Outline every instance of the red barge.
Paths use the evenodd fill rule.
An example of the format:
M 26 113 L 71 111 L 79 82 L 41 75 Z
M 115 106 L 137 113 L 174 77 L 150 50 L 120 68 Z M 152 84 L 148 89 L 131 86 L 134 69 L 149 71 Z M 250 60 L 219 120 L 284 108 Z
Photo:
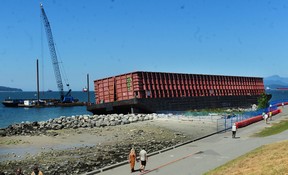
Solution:
M 252 104 L 256 104 L 259 96 L 265 92 L 263 81 L 263 78 L 257 77 L 226 76 L 216 75 L 191 74 L 156 72 L 148 72 L 138 71 L 96 80 L 94 81 L 95 99 L 96 103 L 86 107 L 88 108 L 86 109 L 94 114 L 124 113 L 151 113 L 165 111 L 182 111 L 198 109 L 217 108 L 244 107 L 251 107 Z

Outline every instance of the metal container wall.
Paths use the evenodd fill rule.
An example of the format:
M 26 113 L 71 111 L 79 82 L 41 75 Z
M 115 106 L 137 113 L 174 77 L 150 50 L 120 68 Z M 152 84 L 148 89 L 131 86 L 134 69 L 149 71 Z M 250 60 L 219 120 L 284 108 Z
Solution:
M 94 81 L 95 97 L 96 104 L 110 102 L 125 100 L 136 98 L 159 98 L 182 97 L 215 96 L 250 96 L 259 95 L 264 92 L 263 78 L 253 77 L 227 76 L 213 75 L 191 74 L 170 73 L 152 72 L 134 72 L 120 75 L 113 77 L 106 78 Z

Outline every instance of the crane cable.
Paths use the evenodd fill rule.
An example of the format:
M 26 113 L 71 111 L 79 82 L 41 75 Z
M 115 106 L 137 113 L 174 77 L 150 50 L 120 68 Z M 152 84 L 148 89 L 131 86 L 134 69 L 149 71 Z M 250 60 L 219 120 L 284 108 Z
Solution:
M 58 57 L 58 59 L 61 61 L 58 61 L 58 65 L 60 65 L 60 71 L 63 76 L 63 80 L 64 80 L 66 86 L 67 86 L 69 92 L 70 88 L 70 86 L 67 76 L 64 66 L 63 62 L 61 58 L 60 51 L 59 53 L 58 48 L 54 40 L 54 43 Z

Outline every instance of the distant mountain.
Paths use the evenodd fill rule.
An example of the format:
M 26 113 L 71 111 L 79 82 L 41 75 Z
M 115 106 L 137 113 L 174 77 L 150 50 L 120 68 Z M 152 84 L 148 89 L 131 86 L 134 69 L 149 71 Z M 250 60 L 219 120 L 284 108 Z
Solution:
M 275 75 L 268 77 L 264 78 L 264 84 L 265 88 L 268 87 L 271 89 L 281 88 L 286 87 L 288 87 L 288 78 L 284 77 L 280 77 L 279 75 Z
M 6 92 L 11 91 L 16 91 L 20 92 L 24 90 L 18 88 L 14 88 L 2 86 L 0 86 L 0 91 L 8 91 Z

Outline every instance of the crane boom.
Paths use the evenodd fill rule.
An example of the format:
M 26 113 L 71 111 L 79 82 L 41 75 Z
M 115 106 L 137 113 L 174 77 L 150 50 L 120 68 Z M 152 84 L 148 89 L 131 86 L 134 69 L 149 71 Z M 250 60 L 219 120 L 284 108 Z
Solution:
M 45 27 L 47 39 L 48 40 L 48 44 L 52 61 L 54 72 L 58 89 L 60 93 L 61 100 L 63 101 L 64 97 L 64 93 L 62 80 L 60 71 L 57 57 L 56 53 L 55 46 L 53 39 L 53 37 L 50 25 L 47 17 L 42 4 L 40 4 L 40 6 L 42 14 L 43 23 Z

